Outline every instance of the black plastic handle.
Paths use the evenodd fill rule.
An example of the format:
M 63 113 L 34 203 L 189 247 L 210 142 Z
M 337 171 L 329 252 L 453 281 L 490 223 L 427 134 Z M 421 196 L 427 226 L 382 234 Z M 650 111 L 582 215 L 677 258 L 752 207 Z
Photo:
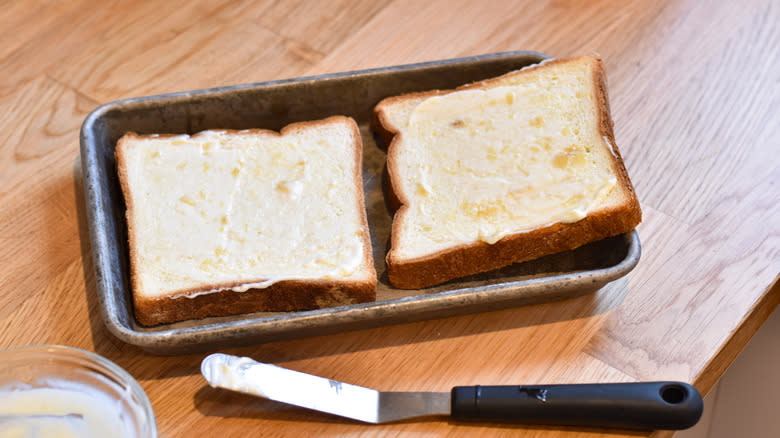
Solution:
M 701 417 L 703 406 L 702 397 L 693 386 L 680 382 L 644 382 L 633 383 L 515 386 L 481 386 L 455 387 L 452 391 L 452 417 L 461 420 L 498 420 L 540 425 L 579 426 L 605 428 L 662 430 L 681 430 L 695 425 Z

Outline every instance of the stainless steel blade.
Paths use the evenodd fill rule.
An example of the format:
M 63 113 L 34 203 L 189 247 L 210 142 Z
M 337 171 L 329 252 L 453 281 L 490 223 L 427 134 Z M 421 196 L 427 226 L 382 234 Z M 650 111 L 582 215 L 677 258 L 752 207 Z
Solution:
M 240 357 L 217 353 L 210 355 L 203 360 L 201 366 L 201 373 L 211 386 L 226 389 L 323 412 L 370 423 L 381 423 L 423 416 L 450 414 L 450 392 L 383 392 L 286 369 L 277 366 L 261 363 L 245 357 Z

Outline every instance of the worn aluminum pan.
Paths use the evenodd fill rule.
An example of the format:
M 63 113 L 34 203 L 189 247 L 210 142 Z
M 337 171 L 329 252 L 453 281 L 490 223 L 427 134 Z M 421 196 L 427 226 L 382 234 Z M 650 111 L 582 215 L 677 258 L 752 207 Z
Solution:
M 462 84 L 495 76 L 539 62 L 547 57 L 534 52 L 510 52 L 418 64 L 201 90 L 122 100 L 100 106 L 86 118 L 81 130 L 81 153 L 86 203 L 100 306 L 106 326 L 119 339 L 157 354 L 175 354 L 335 332 L 562 299 L 589 293 L 627 274 L 638 262 L 640 255 L 639 239 L 635 232 L 597 242 L 579 249 L 421 290 L 401 290 L 393 288 L 387 281 L 385 262 L 391 219 L 382 194 L 385 153 L 376 143 L 369 127 L 373 106 L 385 97 L 415 91 L 452 88 Z M 188 321 L 148 328 L 136 323 L 132 310 L 124 204 L 115 170 L 114 151 L 116 142 L 127 130 L 139 133 L 195 133 L 202 130 L 262 128 L 278 130 L 289 123 L 322 118 L 338 114 L 349 115 L 358 121 L 364 141 L 364 185 L 376 270 L 380 276 L 376 302 L 310 311 L 283 313 L 260 313 Z

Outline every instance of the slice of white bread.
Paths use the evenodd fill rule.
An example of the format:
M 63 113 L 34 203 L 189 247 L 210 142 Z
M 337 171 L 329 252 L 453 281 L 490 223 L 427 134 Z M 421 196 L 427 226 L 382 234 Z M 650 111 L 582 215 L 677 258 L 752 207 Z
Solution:
M 453 90 L 422 92 L 386 98 L 375 107 L 373 128 L 388 145 L 387 168 L 396 210 L 392 224 L 391 245 L 387 258 L 388 276 L 392 286 L 408 289 L 420 288 L 578 247 L 584 244 L 633 230 L 641 220 L 641 210 L 614 139 L 613 125 L 608 106 L 605 74 L 599 57 L 586 56 L 550 61 Z
M 264 311 L 286 311 L 318 308 L 376 300 L 376 280 L 362 186 L 362 142 L 357 125 L 351 118 L 336 116 L 322 120 L 291 124 L 279 132 L 264 130 L 212 130 L 189 135 L 137 135 L 131 132 L 119 139 L 115 154 L 120 182 L 126 205 L 132 290 L 136 320 L 146 326 L 189 319 Z

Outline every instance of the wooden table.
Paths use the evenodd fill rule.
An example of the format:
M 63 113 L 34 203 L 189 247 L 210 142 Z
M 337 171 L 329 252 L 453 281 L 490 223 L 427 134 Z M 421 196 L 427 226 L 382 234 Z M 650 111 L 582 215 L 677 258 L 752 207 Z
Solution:
M 438 419 L 383 426 L 367 426 L 270 402 L 208 389 L 199 374 L 200 354 L 158 358 L 117 340 L 106 331 L 99 313 L 86 219 L 78 147 L 79 127 L 94 107 L 120 98 L 512 50 L 534 50 L 558 57 L 597 51 L 605 60 L 617 139 L 644 209 L 644 221 L 638 229 L 644 246 L 641 262 L 629 276 L 590 295 L 566 301 L 229 350 L 294 369 L 385 390 L 445 390 L 456 384 L 564 383 L 676 379 L 693 383 L 706 394 L 780 301 L 780 158 L 779 7 L 771 1 L 716 1 L 472 2 L 462 0 L 362 2 L 143 1 L 129 2 L 9 0 L 0 11 L 0 348 L 43 343 L 65 344 L 95 351 L 118 363 L 138 379 L 153 403 L 161 436 L 277 436 L 421 434 L 616 437 L 622 433 L 482 424 L 457 424 Z

